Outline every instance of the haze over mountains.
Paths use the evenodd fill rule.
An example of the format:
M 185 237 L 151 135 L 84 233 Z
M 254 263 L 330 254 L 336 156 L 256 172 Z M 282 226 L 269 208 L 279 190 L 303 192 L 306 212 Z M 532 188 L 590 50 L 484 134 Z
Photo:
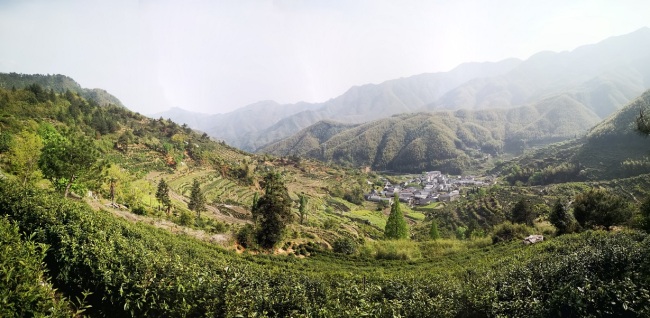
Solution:
M 369 84 L 352 88 L 340 96 L 320 104 L 302 103 L 282 105 L 269 101 L 253 104 L 230 113 L 209 116 L 183 111 L 178 109 L 153 115 L 188 123 L 191 127 L 201 130 L 236 147 L 250 151 L 255 151 L 296 133 L 321 120 L 332 120 L 343 123 L 363 123 L 397 114 L 422 111 L 469 109 L 500 109 L 527 106 L 540 109 L 546 105 L 553 106 L 553 100 L 570 101 L 582 113 L 588 114 L 590 124 L 607 116 L 640 94 L 650 86 L 650 34 L 650 29 L 642 28 L 630 34 L 609 38 L 596 44 L 582 46 L 570 52 L 541 52 L 524 61 L 510 59 L 495 63 L 470 63 L 461 65 L 450 72 L 421 74 L 406 78 L 391 80 L 378 84 Z

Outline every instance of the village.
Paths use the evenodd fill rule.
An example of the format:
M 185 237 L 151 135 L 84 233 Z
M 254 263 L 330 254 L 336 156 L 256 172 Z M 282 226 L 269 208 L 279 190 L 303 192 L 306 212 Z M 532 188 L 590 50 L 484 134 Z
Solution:
M 425 205 L 435 202 L 449 202 L 454 201 L 460 198 L 460 192 L 462 188 L 473 188 L 486 186 L 494 181 L 492 177 L 458 176 L 454 177 L 444 174 L 440 171 L 429 171 L 421 174 L 421 175 L 400 183 L 399 185 L 394 185 L 386 179 L 383 179 L 384 187 L 380 190 L 374 189 L 364 196 L 367 201 L 376 202 L 386 201 L 390 206 L 397 194 L 400 202 L 404 203 L 410 206 Z

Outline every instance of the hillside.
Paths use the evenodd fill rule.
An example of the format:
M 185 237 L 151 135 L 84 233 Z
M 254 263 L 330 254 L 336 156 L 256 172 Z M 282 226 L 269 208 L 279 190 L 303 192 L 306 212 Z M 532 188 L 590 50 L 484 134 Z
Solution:
M 325 122 L 321 122 L 307 128 L 293 136 L 264 148 L 260 151 L 283 156 L 289 155 L 304 156 L 324 161 L 355 166 L 368 166 L 375 170 L 390 170 L 404 172 L 418 172 L 426 170 L 441 170 L 459 173 L 465 169 L 480 166 L 487 157 L 506 152 L 519 152 L 524 147 L 575 137 L 589 128 L 599 120 L 596 115 L 584 110 L 578 102 L 567 96 L 559 96 L 541 101 L 538 105 L 505 110 L 466 111 L 405 114 L 354 126 Z
M 9 73 L 0 73 L 0 88 L 9 89 L 15 88 L 20 89 L 33 84 L 37 84 L 46 90 L 52 90 L 56 93 L 63 93 L 68 90 L 78 94 L 86 99 L 94 101 L 99 105 L 114 105 L 124 107 L 120 100 L 103 89 L 96 88 L 92 89 L 87 88 L 83 88 L 71 78 L 67 76 L 58 74 L 54 75 L 29 74 Z
M 425 105 L 432 102 L 449 90 L 473 78 L 498 75 L 507 72 L 517 65 L 520 61 L 515 59 L 510 59 L 495 63 L 465 63 L 448 72 L 421 74 L 405 78 L 391 80 L 378 84 L 368 84 L 351 88 L 342 95 L 322 103 L 301 103 L 281 105 L 271 101 L 259 102 L 225 114 L 212 115 L 206 118 L 202 114 L 180 113 L 176 110 L 154 114 L 153 117 L 169 118 L 180 123 L 186 123 L 193 128 L 207 132 L 210 136 L 224 141 L 233 146 L 249 151 L 253 151 L 269 143 L 286 137 L 321 120 L 327 119 L 349 123 L 360 123 L 401 113 L 416 111 Z
M 595 126 L 582 138 L 568 142 L 558 144 L 526 154 L 514 162 L 505 164 L 500 170 L 509 171 L 511 180 L 516 180 L 533 184 L 558 182 L 561 175 L 563 181 L 570 181 L 615 179 L 637 175 L 650 172 L 650 149 L 647 138 L 640 136 L 635 129 L 635 123 L 640 110 L 650 110 L 650 91 L 646 91 L 636 99 Z

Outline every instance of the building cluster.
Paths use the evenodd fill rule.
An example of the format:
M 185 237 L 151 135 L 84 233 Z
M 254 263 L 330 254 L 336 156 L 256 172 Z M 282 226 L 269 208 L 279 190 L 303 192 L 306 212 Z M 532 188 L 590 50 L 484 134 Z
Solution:
M 448 202 L 456 200 L 460 197 L 460 189 L 463 187 L 474 187 L 486 185 L 483 181 L 476 180 L 475 176 L 456 177 L 452 177 L 443 174 L 439 171 L 428 171 L 419 176 L 404 182 L 398 185 L 391 184 L 388 180 L 384 180 L 384 186 L 382 190 L 374 189 L 369 193 L 365 195 L 366 200 L 375 202 L 386 201 L 391 205 L 396 194 L 400 201 L 412 206 L 417 205 L 426 205 L 433 202 Z

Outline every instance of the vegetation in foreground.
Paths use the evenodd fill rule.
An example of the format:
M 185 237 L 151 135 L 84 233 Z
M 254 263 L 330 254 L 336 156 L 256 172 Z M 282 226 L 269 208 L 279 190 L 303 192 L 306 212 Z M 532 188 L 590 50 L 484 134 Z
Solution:
M 31 241 L 49 246 L 43 261 L 55 287 L 70 297 L 82 297 L 90 292 L 85 301 L 90 316 L 207 316 L 226 317 L 259 315 L 272 316 L 356 317 L 366 315 L 381 317 L 405 316 L 414 317 L 489 317 L 502 315 L 538 317 L 559 316 L 600 316 L 604 315 L 643 316 L 650 314 L 650 268 L 646 259 L 650 252 L 650 236 L 631 231 L 610 232 L 594 231 L 562 236 L 550 241 L 530 246 L 513 243 L 493 245 L 449 254 L 442 258 L 406 262 L 398 260 L 376 260 L 360 257 L 345 257 L 314 248 L 312 258 L 304 259 L 270 256 L 241 256 L 186 237 L 172 235 L 144 224 L 134 224 L 115 218 L 108 213 L 93 210 L 86 205 L 63 199 L 58 195 L 2 181 L 0 185 L 0 211 Z M 18 263 L 10 264 L 18 270 L 22 266 Z M 53 302 L 50 297 L 38 301 Z

